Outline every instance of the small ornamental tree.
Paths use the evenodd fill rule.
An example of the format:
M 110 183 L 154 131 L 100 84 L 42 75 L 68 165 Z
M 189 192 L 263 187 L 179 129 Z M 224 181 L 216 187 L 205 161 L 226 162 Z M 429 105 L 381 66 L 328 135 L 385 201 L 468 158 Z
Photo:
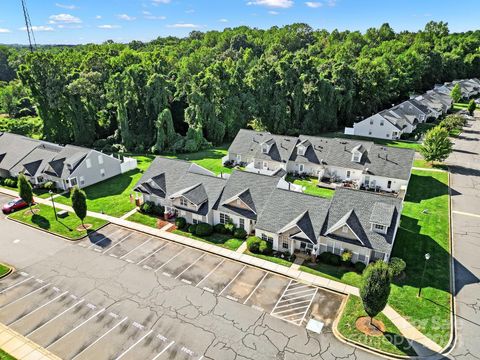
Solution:
M 473 116 L 474 112 L 476 109 L 477 105 L 473 99 L 469 102 L 467 109 L 468 110 L 470 115 Z
M 420 152 L 423 157 L 427 161 L 431 163 L 435 161 L 443 162 L 450 154 L 452 151 L 452 143 L 448 136 L 449 136 L 448 131 L 444 128 L 440 126 L 437 126 L 427 132 L 425 138 L 424 142 L 420 148 Z
M 32 211 L 31 206 L 33 202 L 33 194 L 32 187 L 30 183 L 24 174 L 20 173 L 18 177 L 17 185 L 18 187 L 19 195 L 28 205 L 30 209 L 30 211 Z
M 384 309 L 387 304 L 391 288 L 391 272 L 388 264 L 382 261 L 377 261 L 366 268 L 363 274 L 363 281 L 360 290 L 360 295 L 363 305 L 365 311 L 370 318 L 370 324 L 373 325 L 373 318 L 379 314 Z
M 75 186 L 72 191 L 72 206 L 77 217 L 81 220 L 82 226 L 83 228 L 84 226 L 84 220 L 87 214 L 87 209 L 86 196 L 85 192 L 81 190 L 78 186 Z
M 460 85 L 457 83 L 453 88 L 451 91 L 451 94 L 450 94 L 454 102 L 454 103 L 458 103 L 462 98 L 462 95 Z

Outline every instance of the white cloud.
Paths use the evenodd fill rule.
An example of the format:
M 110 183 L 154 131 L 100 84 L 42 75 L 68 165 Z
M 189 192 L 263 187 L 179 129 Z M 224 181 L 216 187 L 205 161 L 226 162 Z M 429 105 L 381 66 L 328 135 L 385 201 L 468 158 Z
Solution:
M 153 0 L 152 3 L 152 5 L 157 6 L 161 4 L 168 4 L 172 1 L 170 0 Z
M 118 25 L 106 24 L 101 25 L 97 26 L 98 28 L 103 29 L 116 29 L 121 27 Z
M 274 8 L 289 8 L 293 6 L 294 2 L 293 0 L 254 0 L 247 2 L 247 5 L 256 5 L 269 7 Z
M 49 17 L 50 21 L 49 22 L 50 24 L 63 23 L 80 23 L 82 22 L 79 18 L 69 14 L 58 14 L 56 15 L 52 15 Z
M 323 6 L 323 3 L 319 2 L 316 2 L 309 1 L 305 2 L 305 4 L 307 7 L 314 8 L 319 8 Z
M 43 25 L 39 26 L 33 26 L 31 27 L 34 32 L 54 31 L 53 27 L 48 26 L 44 26 Z M 23 27 L 19 29 L 26 32 L 26 27 Z
M 326 0 L 326 2 L 325 2 L 327 6 L 332 7 L 334 7 L 336 5 L 337 1 L 338 0 Z
M 75 5 L 71 4 L 70 5 L 66 4 L 56 3 L 55 5 L 60 8 L 62 8 L 72 10 L 78 9 L 79 8 Z
M 0 33 L 10 33 L 11 31 L 9 29 L 5 28 L 0 28 Z
M 269 11 L 267 12 L 271 15 L 279 15 L 279 12 L 275 11 Z
M 152 15 L 150 11 L 144 11 L 146 10 L 142 11 L 142 14 L 145 15 Z
M 122 20 L 128 21 L 132 21 L 136 19 L 136 17 L 131 16 L 127 14 L 118 14 L 117 17 L 118 18 Z
M 143 17 L 148 20 L 165 20 L 166 18 L 166 16 L 157 16 L 151 15 L 147 15 Z
M 60 24 L 56 26 L 58 27 L 56 28 L 63 29 L 80 29 L 84 27 L 82 25 L 74 24 Z
M 167 27 L 172 28 L 200 28 L 201 26 L 196 24 L 188 23 L 177 23 L 175 24 L 171 24 L 167 25 Z
M 193 9 L 189 9 L 185 11 L 185 13 L 190 14 L 195 13 L 195 10 Z
M 224 18 L 222 18 L 218 20 L 220 21 L 218 22 L 227 23 L 228 21 L 228 19 Z
M 95 19 L 99 20 L 97 19 L 102 19 L 102 16 L 101 15 L 97 15 L 96 14 Z

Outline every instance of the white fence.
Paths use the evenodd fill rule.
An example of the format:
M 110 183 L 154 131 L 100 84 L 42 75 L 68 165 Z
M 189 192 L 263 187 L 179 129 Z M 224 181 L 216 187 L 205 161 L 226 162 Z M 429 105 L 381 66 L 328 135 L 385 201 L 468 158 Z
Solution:
M 354 128 L 353 127 L 349 128 L 350 127 L 345 127 L 344 134 L 349 135 L 355 135 L 354 130 Z
M 137 160 L 133 158 L 125 157 L 124 156 L 123 161 L 120 165 L 121 167 L 121 172 L 122 174 L 126 172 L 130 171 L 136 168 L 137 166 Z

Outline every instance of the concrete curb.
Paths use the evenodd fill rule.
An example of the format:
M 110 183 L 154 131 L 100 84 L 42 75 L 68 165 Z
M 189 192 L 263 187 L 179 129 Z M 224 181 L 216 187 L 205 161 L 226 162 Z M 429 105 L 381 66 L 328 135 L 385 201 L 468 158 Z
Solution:
M 0 280 L 4 279 L 5 278 L 11 274 L 15 271 L 15 268 L 7 264 L 2 263 L 4 264 L 2 265 L 9 267 L 9 271 L 8 271 L 4 274 L 1 276 L 0 275 Z

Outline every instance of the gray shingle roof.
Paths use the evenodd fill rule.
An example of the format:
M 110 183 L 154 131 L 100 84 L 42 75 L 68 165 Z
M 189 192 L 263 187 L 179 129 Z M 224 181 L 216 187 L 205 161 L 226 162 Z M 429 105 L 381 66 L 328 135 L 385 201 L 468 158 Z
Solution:
M 42 143 L 38 140 L 32 139 L 24 136 L 3 132 L 5 133 L 0 133 L 0 155 L 3 155 L 0 162 L 0 169 L 9 171 L 26 156 Z
M 361 240 L 366 247 L 383 252 L 390 252 L 392 246 L 398 215 L 401 211 L 401 199 L 369 192 L 356 190 L 345 188 L 338 188 L 332 200 L 325 227 L 325 229 L 330 229 L 348 214 L 348 218 L 350 218 L 350 212 L 354 212 L 357 219 L 357 224 L 353 221 L 348 225 L 353 227 L 352 229 Z M 378 217 L 377 211 L 382 208 L 387 209 L 392 209 L 391 220 L 387 234 L 382 234 L 371 230 L 371 219 Z M 330 234 L 325 236 L 351 243 L 351 239 L 341 238 L 336 235 Z
M 91 150 L 91 149 L 81 147 L 72 145 L 66 145 L 49 163 L 49 165 L 45 171 L 48 174 L 61 178 L 68 178 L 70 175 L 78 166 Z
M 198 206 L 202 204 L 206 201 L 208 200 L 208 196 L 206 192 L 205 187 L 201 184 L 203 183 L 199 183 L 181 194 L 184 197 L 192 203 Z
M 32 176 L 36 176 L 43 172 L 48 165 L 48 162 L 52 161 L 55 156 L 62 150 L 62 147 L 54 144 L 46 143 L 42 143 L 34 149 L 26 156 L 19 161 L 10 171 L 17 173 L 25 171 L 27 175 Z

